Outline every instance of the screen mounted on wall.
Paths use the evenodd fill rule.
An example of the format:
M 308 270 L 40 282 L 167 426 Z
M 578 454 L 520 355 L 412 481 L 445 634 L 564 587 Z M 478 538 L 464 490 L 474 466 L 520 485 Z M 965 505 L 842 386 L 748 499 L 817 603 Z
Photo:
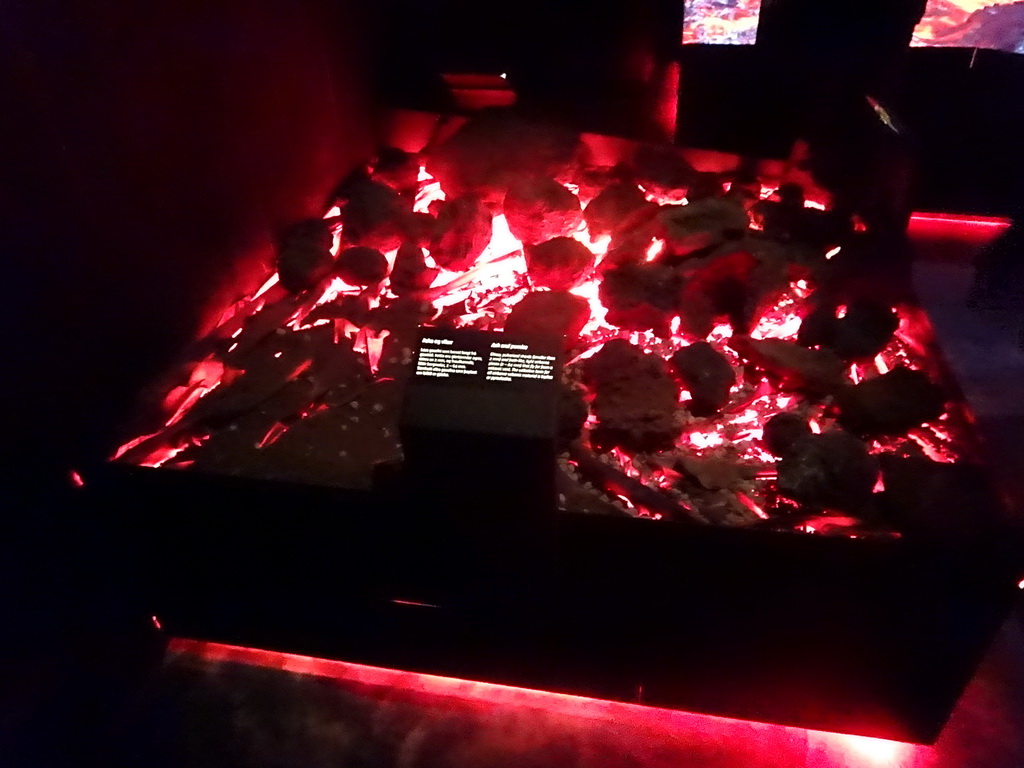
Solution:
M 685 0 L 684 10 L 683 43 L 742 45 L 756 43 L 758 25 L 762 0 Z
M 985 48 L 1020 53 L 1024 53 L 1024 0 L 929 0 L 924 15 L 914 31 L 911 46 L 923 47 L 930 46 L 976 48 Z

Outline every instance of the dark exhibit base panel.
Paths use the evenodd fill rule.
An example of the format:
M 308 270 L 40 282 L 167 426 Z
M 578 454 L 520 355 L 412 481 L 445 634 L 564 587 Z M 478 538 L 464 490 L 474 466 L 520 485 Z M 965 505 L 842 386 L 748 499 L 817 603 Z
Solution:
M 424 576 L 417 585 L 419 600 L 450 605 L 470 602 L 496 611 L 515 610 L 515 605 L 540 593 L 552 564 L 555 505 L 556 411 L 562 339 L 523 338 L 469 329 L 424 328 L 421 333 L 415 372 L 407 384 L 400 422 L 404 461 L 400 468 L 379 472 L 376 483 L 381 493 L 395 498 L 398 508 L 419 508 L 420 545 L 404 553 L 409 562 L 422 562 Z
M 198 473 L 108 465 L 89 484 L 97 509 L 121 541 L 131 538 L 154 595 L 154 610 L 167 634 L 388 667 L 685 710 L 917 742 L 933 741 L 1016 593 L 1008 576 L 978 559 L 957 558 L 903 541 L 877 541 L 671 525 L 635 519 L 559 513 L 550 539 L 525 540 L 549 520 L 542 514 L 528 515 L 514 527 L 505 516 L 521 488 L 493 485 L 477 511 L 498 510 L 499 516 L 471 516 L 437 496 L 416 493 L 402 484 L 372 493 L 210 476 Z

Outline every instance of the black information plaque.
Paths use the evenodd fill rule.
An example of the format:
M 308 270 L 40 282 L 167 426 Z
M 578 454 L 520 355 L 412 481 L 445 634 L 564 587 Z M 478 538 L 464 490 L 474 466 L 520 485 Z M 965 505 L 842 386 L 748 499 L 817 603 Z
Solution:
M 524 581 L 539 573 L 552 539 L 556 502 L 555 479 L 558 392 L 561 369 L 561 338 L 528 338 L 468 329 L 422 328 L 413 372 L 407 384 L 400 423 L 404 457 L 403 483 L 425 519 L 426 535 L 435 541 L 437 555 L 432 568 L 450 569 L 454 578 L 464 579 L 468 569 L 492 597 L 502 583 L 515 582 L 520 592 Z
M 553 441 L 557 428 L 557 390 L 561 364 L 561 343 L 559 339 L 510 337 L 505 334 L 464 329 L 452 330 L 427 328 L 422 330 L 417 350 L 414 374 L 408 385 L 401 423 L 403 429 L 419 429 L 501 435 Z

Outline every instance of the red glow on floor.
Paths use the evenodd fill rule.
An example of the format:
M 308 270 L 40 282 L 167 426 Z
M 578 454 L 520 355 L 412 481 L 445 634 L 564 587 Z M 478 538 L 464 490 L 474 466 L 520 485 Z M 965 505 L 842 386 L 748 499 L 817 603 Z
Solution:
M 292 674 L 328 678 L 367 689 L 367 695 L 384 696 L 389 700 L 403 695 L 436 709 L 447 699 L 455 717 L 458 708 L 478 706 L 492 716 L 499 716 L 495 708 L 532 709 L 573 720 L 598 720 L 638 730 L 668 731 L 677 745 L 702 753 L 711 746 L 716 757 L 715 765 L 726 765 L 728 756 L 747 757 L 734 765 L 749 765 L 756 754 L 758 765 L 764 765 L 763 756 L 772 755 L 773 765 L 818 768 L 924 768 L 930 748 L 880 739 L 838 734 L 601 700 L 578 696 L 401 671 L 292 654 L 175 638 L 168 645 L 169 654 L 189 654 L 208 662 L 247 664 Z
M 880 766 L 888 766 L 899 764 L 909 745 L 886 740 L 859 736 L 837 734 L 833 736 L 837 744 L 843 745 L 847 754 L 864 758 L 863 765 Z

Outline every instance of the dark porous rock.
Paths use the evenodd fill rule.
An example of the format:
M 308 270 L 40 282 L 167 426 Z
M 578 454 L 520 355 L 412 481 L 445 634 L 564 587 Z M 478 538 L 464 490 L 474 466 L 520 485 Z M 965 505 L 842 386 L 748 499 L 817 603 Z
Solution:
M 563 337 L 567 347 L 575 343 L 590 317 L 590 306 L 586 299 L 564 291 L 537 291 L 529 294 L 513 307 L 505 323 L 505 332 L 514 335 L 550 335 Z
M 709 172 L 699 172 L 695 176 L 688 189 L 687 198 L 690 203 L 698 201 L 721 196 L 723 192 L 723 184 L 720 174 Z
M 658 214 L 660 229 L 659 236 L 665 240 L 669 249 L 675 254 L 684 255 L 722 243 L 728 238 L 738 238 L 749 228 L 748 214 L 742 206 L 734 201 L 722 198 L 715 198 L 698 201 L 687 205 L 663 205 Z
M 779 186 L 775 194 L 783 205 L 790 208 L 803 209 L 806 198 L 803 189 L 799 184 L 791 182 L 786 182 Z
M 390 278 L 390 285 L 392 292 L 399 296 L 425 290 L 429 288 L 440 271 L 427 266 L 422 248 L 415 244 L 405 242 L 397 251 L 394 265 Z
M 857 513 L 870 501 L 879 472 L 878 460 L 869 453 L 866 443 L 845 432 L 835 430 L 821 434 L 805 436 L 791 445 L 778 464 L 778 486 L 781 493 L 798 502 L 816 507 Z
M 678 270 L 681 279 L 680 306 L 693 317 L 695 308 L 701 308 L 704 316 L 717 317 L 726 316 L 736 332 L 745 333 L 777 299 L 783 289 L 788 286 L 786 267 L 777 261 L 760 260 L 743 247 L 724 251 L 716 251 L 706 256 L 690 258 L 683 262 Z
M 634 178 L 649 192 L 659 195 L 673 197 L 684 197 L 697 174 L 696 170 L 681 156 L 675 147 L 664 145 L 649 145 L 645 144 L 638 147 L 632 159 L 631 165 Z
M 834 307 L 826 304 L 816 308 L 803 318 L 797 336 L 798 343 L 809 348 L 816 347 L 827 347 L 831 345 L 836 336 L 838 321 Z
M 416 155 L 393 147 L 384 147 L 379 153 L 372 165 L 372 180 L 385 184 L 406 196 L 415 196 L 419 183 L 418 179 L 420 164 Z
M 682 301 L 686 304 L 705 302 L 710 306 L 716 316 L 727 316 L 735 329 L 742 333 L 748 330 L 756 312 L 760 307 L 761 286 L 765 281 L 757 279 L 765 270 L 755 256 L 743 249 L 686 260 L 681 266 L 680 273 L 683 277 Z
M 835 336 L 828 345 L 832 349 L 845 360 L 850 361 L 871 359 L 883 350 L 892 338 L 899 325 L 899 315 L 888 305 L 868 300 L 861 300 L 849 304 L 845 316 L 837 319 Z
M 586 207 L 583 214 L 587 224 L 589 233 L 592 238 L 610 234 L 617 230 L 630 215 L 637 211 L 645 208 L 649 205 L 643 192 L 634 184 L 627 182 L 616 182 L 603 189 Z
M 753 467 L 744 464 L 735 457 L 728 455 L 718 456 L 683 456 L 677 463 L 677 467 L 688 477 L 693 479 L 703 488 L 709 490 L 738 489 L 755 477 L 756 471 Z
M 776 456 L 781 457 L 789 453 L 795 444 L 803 438 L 810 436 L 812 432 L 807 419 L 795 413 L 779 413 L 768 419 L 764 425 L 763 436 L 764 442 L 769 451 Z
M 364 291 L 357 295 L 341 295 L 333 301 L 324 304 L 316 308 L 305 317 L 304 324 L 311 325 L 322 319 L 333 320 L 346 320 L 357 326 L 363 326 L 369 321 L 371 314 L 369 303 L 370 296 Z
M 755 220 L 760 222 L 765 235 L 783 241 L 802 241 L 820 248 L 840 242 L 847 234 L 850 228 L 849 219 L 836 212 L 804 207 L 803 191 L 797 185 L 785 185 L 778 191 L 779 201 L 769 200 L 757 201 L 750 210 Z
M 353 246 L 341 251 L 334 266 L 334 272 L 349 285 L 358 286 L 365 286 L 374 285 L 384 280 L 388 273 L 388 263 L 386 257 L 376 249 L 364 246 Z
M 512 182 L 504 199 L 503 208 L 509 228 L 513 235 L 526 245 L 537 243 L 556 237 L 570 234 L 578 229 L 583 217 L 578 198 L 562 185 L 550 178 L 520 177 Z
M 736 380 L 735 373 L 727 358 L 706 342 L 698 342 L 674 352 L 670 359 L 670 364 L 692 397 L 686 408 L 696 416 L 706 416 L 718 411 L 729 401 L 730 391 Z
M 676 419 L 678 407 L 679 388 L 662 358 L 649 354 L 623 340 L 612 340 L 595 355 L 584 362 L 583 369 L 584 382 L 595 391 L 592 408 L 599 422 L 591 434 L 592 443 L 601 450 L 607 450 L 617 446 L 629 451 L 651 452 L 671 449 L 682 430 Z
M 612 339 L 603 345 L 597 353 L 584 360 L 580 367 L 583 382 L 589 387 L 594 388 L 601 383 L 615 379 L 619 375 L 621 370 L 632 364 L 643 351 L 625 339 Z
M 571 237 L 557 237 L 535 245 L 527 245 L 524 249 L 528 275 L 532 285 L 557 290 L 570 288 L 580 281 L 595 262 L 595 255 L 584 245 Z
M 341 207 L 341 217 L 343 225 L 342 235 L 346 244 L 372 247 L 384 252 L 396 249 L 406 239 L 415 235 L 415 222 L 411 202 L 387 185 L 368 179 L 356 179 L 344 186 Z
M 485 250 L 492 236 L 492 215 L 487 205 L 478 196 L 470 195 L 448 200 L 440 205 L 434 235 L 430 244 L 430 253 L 435 262 L 442 268 L 454 271 L 463 271 L 469 269 Z
M 589 410 L 583 392 L 578 388 L 563 384 L 559 387 L 558 408 L 558 440 L 560 447 L 564 448 L 580 437 L 589 414 Z
M 906 533 L 938 540 L 957 546 L 972 544 L 991 536 L 997 530 L 1000 504 L 994 493 L 992 484 L 982 467 L 969 463 L 940 463 L 921 456 L 906 456 L 884 455 L 881 459 L 884 487 L 884 508 L 898 528 Z
M 636 209 L 623 220 L 611 236 L 606 255 L 602 261 L 602 267 L 607 269 L 627 263 L 640 263 L 647 260 L 648 251 L 653 241 L 659 236 L 660 228 L 657 217 L 661 207 L 654 203 L 647 202 L 644 206 Z
M 330 251 L 333 244 L 333 239 L 330 222 L 322 220 L 310 220 L 301 222 L 290 228 L 280 240 L 277 255 L 277 268 L 281 285 L 289 292 L 296 293 L 312 288 L 330 273 L 334 262 L 334 257 Z
M 440 182 L 447 194 L 455 196 L 477 191 L 489 202 L 499 204 L 513 178 L 523 174 L 552 178 L 583 150 L 578 133 L 552 123 L 523 116 L 503 110 L 487 110 L 474 116 L 447 139 L 427 151 L 426 170 Z
M 428 213 L 418 212 L 414 212 L 410 221 L 410 236 L 408 242 L 413 242 L 423 248 L 428 248 L 437 228 L 437 221 L 434 215 Z M 438 201 L 438 211 L 443 204 L 442 201 Z
M 899 435 L 914 427 L 938 418 L 944 412 L 946 399 L 942 389 L 922 372 L 903 367 L 899 367 L 881 376 L 844 387 L 834 394 L 838 421 L 847 429 L 855 433 L 867 436 L 882 435 Z
M 899 326 L 900 319 L 896 311 L 886 304 L 866 299 L 861 299 L 850 303 L 843 317 L 837 317 L 837 308 L 830 304 L 819 306 L 803 320 L 797 339 L 800 344 L 810 347 L 828 347 L 843 359 L 849 362 L 872 359 L 886 347 Z
M 607 310 L 607 322 L 613 326 L 632 331 L 651 331 L 664 338 L 670 335 L 671 319 L 679 313 L 679 280 L 675 271 L 668 267 L 654 263 L 626 264 L 605 271 L 599 290 L 600 300 Z M 712 329 L 712 323 L 709 318 L 704 336 Z
M 730 345 L 741 357 L 777 379 L 783 389 L 804 391 L 815 394 L 827 394 L 839 389 L 844 381 L 845 366 L 842 360 L 831 351 L 807 349 L 794 342 L 776 339 L 757 340 L 741 336 L 732 338 Z

